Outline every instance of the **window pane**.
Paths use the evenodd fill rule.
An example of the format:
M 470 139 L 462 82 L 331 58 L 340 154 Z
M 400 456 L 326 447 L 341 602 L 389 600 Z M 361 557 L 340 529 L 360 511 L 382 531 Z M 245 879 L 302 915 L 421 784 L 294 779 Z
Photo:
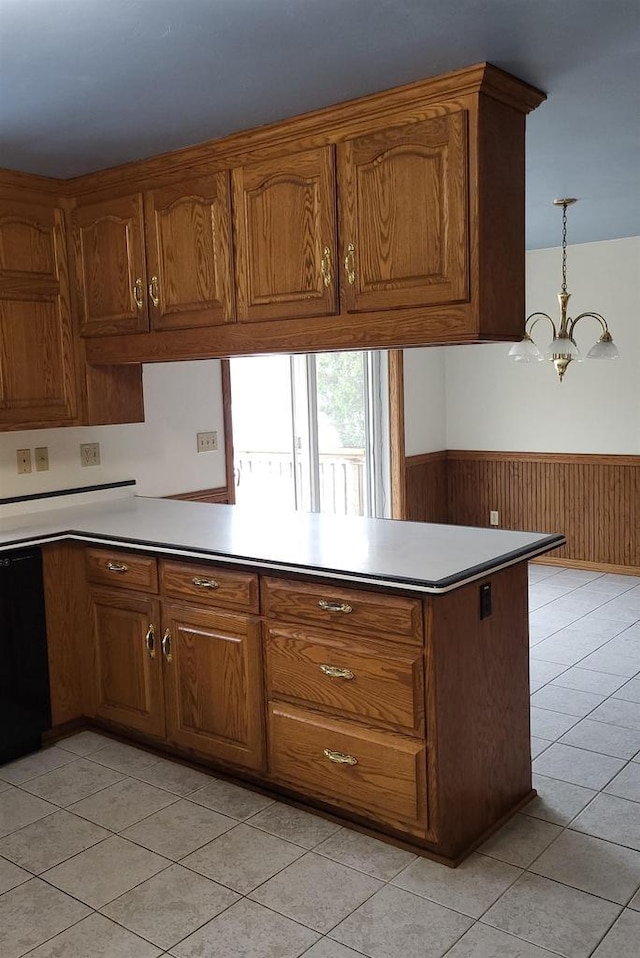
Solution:
M 316 358 L 320 507 L 320 511 L 338 514 L 364 515 L 366 511 L 366 496 L 364 471 L 366 414 L 364 356 L 363 352 L 319 353 Z
M 328 512 L 340 515 L 388 515 L 388 427 L 386 353 L 347 352 L 304 355 L 235 358 L 230 361 L 236 484 L 236 502 L 255 506 Z
M 236 497 L 237 504 L 260 504 L 269 507 L 292 509 L 295 503 L 293 473 L 290 362 L 288 356 L 277 355 L 245 358 L 235 358 L 230 361 Z

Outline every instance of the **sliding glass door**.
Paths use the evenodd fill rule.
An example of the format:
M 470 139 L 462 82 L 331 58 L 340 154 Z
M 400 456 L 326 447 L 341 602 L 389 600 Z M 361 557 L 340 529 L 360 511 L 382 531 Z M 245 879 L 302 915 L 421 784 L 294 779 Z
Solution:
M 236 498 L 237 504 L 258 504 L 345 515 L 390 515 L 389 494 L 387 353 L 378 352 L 345 352 L 288 356 L 272 356 L 230 360 Z

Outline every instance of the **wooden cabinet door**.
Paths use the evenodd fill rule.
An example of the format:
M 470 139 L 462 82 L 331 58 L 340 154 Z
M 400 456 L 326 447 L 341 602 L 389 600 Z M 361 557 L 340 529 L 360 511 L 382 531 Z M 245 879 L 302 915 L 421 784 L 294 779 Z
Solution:
M 73 341 L 68 266 L 65 238 L 64 212 L 59 208 L 4 201 L 0 213 L 0 426 L 54 425 L 73 420 L 77 413 L 76 386 L 76 364 Z
M 95 654 L 96 716 L 154 736 L 164 737 L 165 729 L 159 625 L 159 604 L 157 600 L 116 590 L 91 590 L 90 601 Z
M 230 198 L 229 172 L 220 172 L 172 186 L 145 193 L 145 215 L 149 307 L 152 328 L 159 330 L 221 324 L 233 320 L 231 265 Z
M 148 330 L 147 285 L 144 254 L 143 203 L 142 193 L 130 196 L 79 207 L 74 211 L 73 224 L 77 303 L 82 335 L 89 336 L 133 333 Z
M 335 179 L 333 146 L 324 147 L 252 164 L 232 171 L 236 249 L 237 306 L 239 322 L 330 315 L 337 311 Z
M 467 300 L 469 293 L 468 265 L 467 132 L 467 115 L 464 110 L 369 134 L 346 141 L 338 147 L 341 254 L 341 295 L 343 309 L 354 312 L 445 304 Z
M 232 764 L 256 770 L 264 768 L 264 720 L 260 660 L 259 621 L 251 617 L 200 609 L 183 605 L 169 605 L 164 608 L 163 643 L 167 731 L 168 738 L 175 744 Z

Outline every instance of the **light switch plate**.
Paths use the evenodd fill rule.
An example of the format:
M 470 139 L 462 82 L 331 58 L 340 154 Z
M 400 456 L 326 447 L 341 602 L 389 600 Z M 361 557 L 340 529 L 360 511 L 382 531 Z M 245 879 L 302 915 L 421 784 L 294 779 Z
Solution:
M 214 451 L 218 449 L 217 440 L 217 431 L 212 431 L 210 432 L 201 432 L 197 433 L 197 452 L 205 452 Z
M 34 450 L 34 454 L 36 471 L 40 472 L 49 470 L 49 462 L 48 447 L 36 447 Z

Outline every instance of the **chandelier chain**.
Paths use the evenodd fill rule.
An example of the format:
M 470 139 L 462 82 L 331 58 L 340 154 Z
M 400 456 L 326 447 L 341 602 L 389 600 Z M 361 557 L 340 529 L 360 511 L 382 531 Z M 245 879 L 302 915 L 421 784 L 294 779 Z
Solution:
M 563 294 L 567 294 L 567 268 L 566 264 L 567 258 L 566 247 L 567 249 L 567 204 L 566 202 L 562 204 L 563 213 L 562 216 L 562 283 L 561 290 Z

